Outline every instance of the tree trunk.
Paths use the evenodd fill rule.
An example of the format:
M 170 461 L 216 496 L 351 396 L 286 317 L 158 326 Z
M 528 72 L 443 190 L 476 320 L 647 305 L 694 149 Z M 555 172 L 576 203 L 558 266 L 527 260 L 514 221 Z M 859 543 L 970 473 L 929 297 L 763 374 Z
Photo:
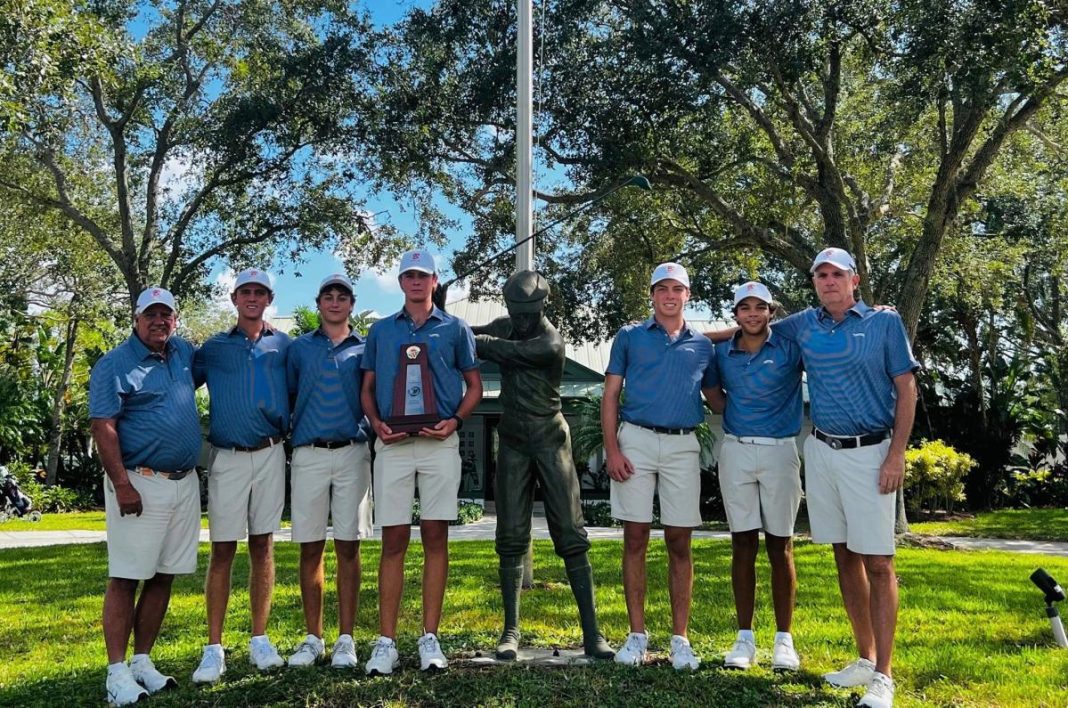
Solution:
M 78 316 L 73 316 L 68 323 L 65 341 L 65 354 L 63 371 L 52 397 L 51 416 L 51 422 L 46 461 L 46 485 L 52 486 L 57 483 L 58 466 L 63 434 L 63 416 L 65 411 L 66 399 L 65 395 L 71 379 L 75 352 L 75 344 L 79 321 Z

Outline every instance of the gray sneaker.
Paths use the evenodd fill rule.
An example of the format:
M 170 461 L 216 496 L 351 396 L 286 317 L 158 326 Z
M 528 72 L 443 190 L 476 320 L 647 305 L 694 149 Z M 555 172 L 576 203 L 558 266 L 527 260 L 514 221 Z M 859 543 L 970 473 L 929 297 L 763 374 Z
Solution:
M 891 678 L 879 672 L 874 672 L 873 677 L 864 696 L 860 700 L 857 705 L 872 708 L 892 708 L 894 693 L 894 683 Z
M 371 656 L 365 665 L 365 673 L 370 676 L 381 675 L 390 675 L 399 665 L 399 657 L 394 640 L 381 635 L 373 646 Z
M 204 648 L 202 659 L 199 665 L 192 675 L 192 681 L 196 684 L 210 684 L 218 682 L 226 669 L 223 648 L 219 645 L 209 645 Z
M 331 657 L 331 666 L 334 668 L 353 668 L 358 666 L 358 660 L 353 640 L 350 635 L 345 634 L 338 637 L 333 647 Z
M 106 681 L 107 700 L 110 705 L 119 706 L 129 705 L 137 702 L 149 695 L 148 691 L 136 682 L 129 666 L 124 663 L 114 670 L 109 670 Z
M 785 636 L 776 639 L 773 648 L 772 665 L 772 669 L 778 671 L 798 671 L 800 664 L 800 660 L 793 645 L 792 638 Z
M 645 662 L 647 653 L 648 639 L 647 634 L 631 632 L 628 636 L 622 648 L 615 654 L 614 661 L 625 665 L 636 666 L 640 666 Z
M 291 667 L 305 667 L 315 665 L 323 655 L 325 651 L 325 646 L 321 638 L 309 633 L 289 658 L 287 663 Z
M 694 653 L 688 639 L 680 635 L 673 635 L 671 641 L 670 653 L 672 664 L 674 669 L 679 671 L 686 670 L 694 671 L 700 666 L 700 660 Z
M 418 649 L 420 660 L 420 667 L 422 671 L 439 670 L 445 670 L 448 666 L 448 662 L 434 633 L 425 633 L 418 641 Z
M 130 661 L 130 668 L 134 678 L 141 685 L 151 694 L 170 688 L 175 687 L 177 683 L 174 677 L 164 675 L 157 670 L 150 658 L 146 655 L 137 655 Z
M 871 683 L 874 673 L 874 663 L 865 658 L 860 658 L 838 671 L 828 673 L 823 676 L 825 681 L 833 686 L 841 688 L 848 688 L 867 685 Z
M 286 665 L 284 661 L 273 644 L 268 640 L 260 642 L 250 641 L 250 663 L 260 671 L 265 671 Z
M 743 670 L 747 670 L 756 664 L 756 648 L 754 642 L 744 637 L 739 634 L 731 649 L 726 655 L 724 659 L 724 667 L 734 669 Z

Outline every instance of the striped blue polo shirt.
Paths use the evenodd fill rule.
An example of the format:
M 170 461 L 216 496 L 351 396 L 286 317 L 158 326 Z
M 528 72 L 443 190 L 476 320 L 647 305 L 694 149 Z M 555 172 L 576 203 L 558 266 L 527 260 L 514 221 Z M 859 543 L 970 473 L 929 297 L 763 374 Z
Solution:
M 209 439 L 213 445 L 223 448 L 259 446 L 265 438 L 285 435 L 289 427 L 289 405 L 286 375 L 286 358 L 290 340 L 288 335 L 265 324 L 260 337 L 253 342 L 238 326 L 214 335 L 198 350 L 194 362 L 194 377 L 197 382 L 206 382 L 210 398 L 210 426 Z
M 822 308 L 810 308 L 772 324 L 772 331 L 796 342 L 800 346 L 807 375 L 812 421 L 817 428 L 831 435 L 852 436 L 885 431 L 892 428 L 895 416 L 896 392 L 892 378 L 919 368 L 919 364 L 913 356 L 903 322 L 897 313 L 889 310 L 877 311 L 858 301 L 838 323 Z
M 89 390 L 89 416 L 98 419 L 115 419 L 123 463 L 128 468 L 143 466 L 166 471 L 185 470 L 194 467 L 199 456 L 202 438 L 194 394 L 195 387 L 192 373 L 193 345 L 174 335 L 166 342 L 166 356 L 150 351 L 136 335 L 131 335 L 126 341 L 103 356 L 92 369 Z
M 723 422 L 724 431 L 731 435 L 780 438 L 796 436 L 800 431 L 802 420 L 801 351 L 796 342 L 771 332 L 758 352 L 753 354 L 739 347 L 740 331 L 731 340 L 717 344 L 715 350 L 714 382 L 723 388 L 726 394 L 726 403 Z
M 369 331 L 361 364 L 362 369 L 375 371 L 375 398 L 380 417 L 387 420 L 392 414 L 394 382 L 399 372 L 403 346 L 412 343 L 425 343 L 429 345 L 429 365 L 439 417 L 444 419 L 454 415 L 463 397 L 464 387 L 463 372 L 478 368 L 473 333 L 465 321 L 444 312 L 435 306 L 426 321 L 418 328 L 403 308 L 398 312 L 374 323 Z
M 317 441 L 367 440 L 367 422 L 364 416 L 360 399 L 361 370 L 360 363 L 364 350 L 364 341 L 354 330 L 336 346 L 320 328 L 295 339 L 289 349 L 287 359 L 287 375 L 289 390 L 295 401 L 292 414 L 293 426 L 291 441 L 294 446 L 307 445 Z
M 624 394 L 621 415 L 623 420 L 632 424 L 668 428 L 693 428 L 703 422 L 705 416 L 701 396 L 701 389 L 714 385 L 713 346 L 709 340 L 685 323 L 674 342 L 653 316 L 641 323 L 624 326 L 619 330 L 613 342 L 606 374 L 623 376 Z

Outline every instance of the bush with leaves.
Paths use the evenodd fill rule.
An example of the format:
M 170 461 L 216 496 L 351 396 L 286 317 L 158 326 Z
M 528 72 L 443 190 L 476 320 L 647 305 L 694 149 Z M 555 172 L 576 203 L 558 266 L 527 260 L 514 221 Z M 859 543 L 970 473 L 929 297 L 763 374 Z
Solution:
M 59 486 L 46 486 L 39 481 L 37 471 L 23 463 L 13 463 L 8 465 L 9 472 L 15 477 L 22 492 L 31 499 L 33 508 L 44 513 L 60 513 L 90 510 L 96 508 L 92 495 L 75 489 Z
M 450 521 L 450 525 L 464 525 L 476 522 L 482 518 L 484 514 L 484 508 L 476 502 L 460 502 L 458 506 L 458 510 L 457 519 Z M 411 524 L 415 525 L 421 522 L 421 508 L 419 500 L 417 498 L 413 503 Z
M 1013 507 L 1068 507 L 1068 464 L 1062 462 L 1051 466 L 1025 467 L 1013 471 L 1006 479 L 1002 491 L 1007 505 Z
M 905 456 L 905 496 L 910 509 L 914 511 L 943 509 L 948 512 L 952 512 L 955 504 L 965 500 L 964 479 L 977 463 L 970 455 L 958 451 L 940 440 L 929 441 L 922 440 L 920 446 L 908 449 Z

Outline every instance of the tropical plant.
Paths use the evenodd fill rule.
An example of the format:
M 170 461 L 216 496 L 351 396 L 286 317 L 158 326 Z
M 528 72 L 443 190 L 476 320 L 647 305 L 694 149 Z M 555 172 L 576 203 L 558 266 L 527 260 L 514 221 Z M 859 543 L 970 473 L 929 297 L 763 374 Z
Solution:
M 939 509 L 952 512 L 956 504 L 965 500 L 963 480 L 978 463 L 969 455 L 958 451 L 939 440 L 922 440 L 920 446 L 908 449 L 905 456 L 905 497 L 912 510 L 917 511 L 923 508 L 933 511 Z

